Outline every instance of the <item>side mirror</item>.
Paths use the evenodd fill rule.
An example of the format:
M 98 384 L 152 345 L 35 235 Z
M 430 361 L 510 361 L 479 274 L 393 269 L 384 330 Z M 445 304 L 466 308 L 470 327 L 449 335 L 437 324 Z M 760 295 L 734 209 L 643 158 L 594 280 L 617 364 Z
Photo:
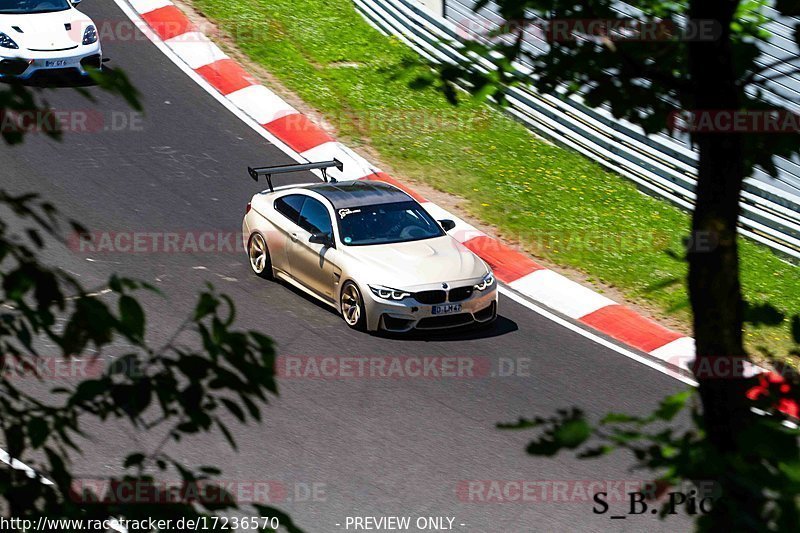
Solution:
M 446 232 L 450 231 L 456 227 L 456 223 L 452 220 L 446 219 L 438 221 Z
M 71 3 L 73 7 L 77 7 L 81 2 L 83 0 L 70 0 L 70 4 Z
M 315 244 L 319 244 L 330 248 L 334 247 L 333 237 L 330 234 L 318 233 L 310 235 L 309 242 Z

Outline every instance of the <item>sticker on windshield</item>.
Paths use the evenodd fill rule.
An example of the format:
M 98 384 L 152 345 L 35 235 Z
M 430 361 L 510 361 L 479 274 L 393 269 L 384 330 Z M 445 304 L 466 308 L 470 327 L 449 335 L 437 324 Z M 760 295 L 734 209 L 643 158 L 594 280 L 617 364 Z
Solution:
M 343 242 L 347 244 L 351 243 L 352 242 L 352 238 L 350 237 L 344 237 Z
M 360 213 L 362 209 L 353 209 L 345 208 L 343 209 L 339 209 L 338 214 L 339 212 L 340 219 L 344 219 L 347 215 L 353 214 Z

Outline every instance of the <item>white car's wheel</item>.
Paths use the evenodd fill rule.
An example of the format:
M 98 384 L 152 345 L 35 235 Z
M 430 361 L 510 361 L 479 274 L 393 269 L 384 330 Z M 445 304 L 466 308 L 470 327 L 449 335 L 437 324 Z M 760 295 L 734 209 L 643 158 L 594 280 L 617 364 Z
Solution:
M 361 294 L 357 286 L 353 282 L 349 281 L 344 284 L 341 293 L 340 301 L 342 314 L 345 321 L 351 328 L 363 331 L 366 327 L 366 314 Z
M 249 261 L 252 271 L 257 275 L 266 279 L 272 279 L 273 275 L 271 261 L 266 242 L 263 235 L 256 233 L 251 236 L 248 246 L 248 253 Z

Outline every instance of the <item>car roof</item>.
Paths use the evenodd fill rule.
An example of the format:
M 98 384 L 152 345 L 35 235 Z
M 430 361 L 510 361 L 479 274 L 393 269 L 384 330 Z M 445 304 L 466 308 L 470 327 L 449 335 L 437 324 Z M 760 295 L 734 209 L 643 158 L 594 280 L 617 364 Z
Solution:
M 389 184 L 377 181 L 363 180 L 355 180 L 343 182 L 311 184 L 302 188 L 313 191 L 326 198 L 336 209 L 402 202 L 414 201 L 409 195 L 401 190 Z

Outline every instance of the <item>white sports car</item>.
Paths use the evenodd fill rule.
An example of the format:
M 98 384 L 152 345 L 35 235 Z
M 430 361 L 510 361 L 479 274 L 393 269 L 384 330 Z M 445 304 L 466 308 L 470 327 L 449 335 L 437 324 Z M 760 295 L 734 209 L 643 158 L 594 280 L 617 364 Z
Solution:
M 252 271 L 261 277 L 281 279 L 337 310 L 351 328 L 373 331 L 407 332 L 413 330 L 433 330 L 491 323 L 497 316 L 497 283 L 490 268 L 482 260 L 446 232 L 454 227 L 453 221 L 435 221 L 422 206 L 406 193 L 386 183 L 374 181 L 351 181 L 272 188 L 270 169 L 263 169 L 270 182 L 270 189 L 255 195 L 248 204 L 243 223 L 243 238 Z
M 43 70 L 75 71 L 86 76 L 88 67 L 99 69 L 102 61 L 102 52 L 97 29 L 89 18 L 75 8 L 80 0 L 0 0 L 0 77 L 11 77 L 26 79 Z

